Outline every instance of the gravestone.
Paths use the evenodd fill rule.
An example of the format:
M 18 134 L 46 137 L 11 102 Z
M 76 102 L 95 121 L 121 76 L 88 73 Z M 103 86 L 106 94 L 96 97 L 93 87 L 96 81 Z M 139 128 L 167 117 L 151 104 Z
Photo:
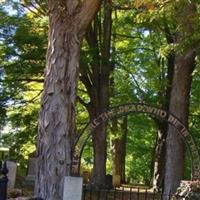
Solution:
M 11 161 L 6 161 L 8 172 L 8 176 L 7 174 L 8 180 L 8 189 L 13 189 L 15 186 L 16 176 L 17 168 L 17 164 L 15 162 Z
M 90 180 L 91 176 L 90 172 L 88 171 L 83 171 L 82 174 L 83 180 L 83 184 L 88 184 Z
M 7 160 L 9 157 L 9 148 L 5 147 L 0 147 L 0 160 Z
M 109 189 L 113 189 L 112 178 L 113 178 L 112 175 L 108 174 L 107 173 L 105 181 L 106 189 L 111 190 Z
M 83 181 L 82 177 L 75 177 L 67 176 L 66 178 L 65 176 L 64 182 L 63 199 L 64 200 L 81 200 L 82 198 L 82 189 Z
M 112 182 L 114 187 L 120 187 L 121 185 L 121 176 L 119 175 L 113 175 L 113 179 Z
M 37 158 L 35 157 L 30 157 L 29 160 L 28 168 L 28 172 L 26 177 L 25 180 L 25 184 L 30 186 L 34 186 L 35 182 L 36 170 Z

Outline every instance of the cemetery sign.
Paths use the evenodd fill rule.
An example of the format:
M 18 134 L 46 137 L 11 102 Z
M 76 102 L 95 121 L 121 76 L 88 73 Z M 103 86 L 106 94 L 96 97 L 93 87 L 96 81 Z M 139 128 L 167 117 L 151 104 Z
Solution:
M 175 116 L 160 108 L 159 108 L 149 105 L 141 103 L 130 103 L 132 104 L 127 104 L 114 107 L 107 111 L 101 114 L 95 119 L 91 122 L 87 124 L 87 125 L 83 131 L 79 136 L 76 141 L 74 147 L 72 169 L 72 173 L 77 174 L 80 168 L 80 160 L 83 149 L 88 140 L 91 136 L 93 131 L 96 128 L 102 123 L 108 121 L 108 120 L 113 118 L 118 117 L 132 113 L 144 113 L 159 119 L 165 121 L 175 127 L 187 145 L 190 151 L 192 160 L 192 179 L 195 180 L 200 180 L 200 160 L 199 153 L 194 140 L 192 136 L 188 130 L 182 122 Z

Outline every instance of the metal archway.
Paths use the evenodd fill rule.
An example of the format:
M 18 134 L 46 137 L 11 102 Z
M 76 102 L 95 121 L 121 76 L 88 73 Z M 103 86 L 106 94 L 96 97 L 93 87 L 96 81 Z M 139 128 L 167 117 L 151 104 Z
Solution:
M 114 107 L 107 111 L 101 114 L 95 119 L 87 124 L 81 133 L 76 139 L 75 143 L 74 144 L 72 155 L 72 175 L 77 175 L 79 174 L 80 166 L 80 161 L 83 150 L 87 142 L 92 135 L 92 131 L 96 128 L 103 122 L 105 122 L 112 118 L 130 114 L 131 113 L 145 113 L 161 120 L 165 121 L 175 127 L 180 135 L 181 135 L 186 144 L 187 145 L 191 155 L 192 165 L 192 180 L 200 180 L 200 158 L 198 150 L 195 142 L 192 136 L 188 130 L 184 125 L 176 116 L 169 113 L 164 110 L 147 104 L 139 103 L 131 103 L 129 104 L 120 105 L 115 107 Z

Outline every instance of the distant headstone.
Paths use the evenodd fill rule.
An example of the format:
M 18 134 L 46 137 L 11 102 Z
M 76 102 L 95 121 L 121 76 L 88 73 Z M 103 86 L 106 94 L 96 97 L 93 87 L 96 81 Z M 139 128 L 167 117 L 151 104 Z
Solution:
M 26 177 L 25 180 L 25 184 L 27 185 L 34 186 L 35 182 L 36 170 L 37 158 L 35 157 L 30 157 L 29 160 L 28 168 L 28 172 Z
M 113 178 L 112 175 L 108 174 L 107 176 L 106 174 L 106 189 L 113 189 L 112 178 Z
M 121 185 L 121 179 L 120 175 L 113 175 L 113 181 L 112 182 L 114 187 L 120 187 Z
M 79 175 L 79 161 L 80 159 L 78 155 L 74 155 L 72 162 L 72 174 L 75 176 Z
M 64 200 L 81 200 L 82 198 L 82 189 L 83 181 L 82 177 L 75 177 L 67 176 L 66 178 L 65 176 L 64 182 L 63 199 Z
M 17 164 L 15 162 L 11 161 L 6 161 L 8 172 L 8 176 L 7 174 L 8 178 L 8 189 L 13 189 L 15 186 L 16 176 L 17 168 Z
M 6 147 L 2 147 L 1 145 L 0 150 L 0 160 L 7 160 L 9 157 L 9 148 Z
M 83 182 L 84 184 L 88 184 L 90 180 L 90 176 L 91 176 L 89 171 L 84 171 L 82 172 Z

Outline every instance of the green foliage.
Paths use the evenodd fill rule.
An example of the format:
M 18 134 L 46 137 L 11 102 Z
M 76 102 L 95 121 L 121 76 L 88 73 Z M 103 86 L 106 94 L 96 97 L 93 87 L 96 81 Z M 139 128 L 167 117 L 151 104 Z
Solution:
M 10 158 L 20 163 L 22 167 L 26 166 L 26 161 L 28 158 L 28 154 L 32 153 L 35 149 L 37 129 L 37 122 L 40 96 L 42 91 L 43 73 L 45 62 L 45 57 L 47 46 L 47 32 L 48 26 L 46 17 L 40 18 L 35 17 L 30 13 L 24 14 L 23 12 L 11 16 L 3 11 L 3 17 L 0 26 L 1 39 L 0 48 L 3 52 L 0 57 L 4 74 L 1 84 L 3 89 L 1 95 L 6 98 L 5 105 L 8 105 L 7 112 L 6 126 L 4 129 L 4 133 L 1 139 L 2 144 L 10 146 Z
M 129 117 L 128 124 L 128 132 L 127 147 L 126 152 L 127 150 L 126 165 L 126 175 L 128 179 L 130 179 L 131 183 L 138 183 L 143 184 L 150 185 L 152 176 L 152 164 L 155 144 L 156 138 L 156 127 L 154 121 L 150 118 L 146 116 L 143 114 L 138 114 L 136 115 L 132 115 Z

